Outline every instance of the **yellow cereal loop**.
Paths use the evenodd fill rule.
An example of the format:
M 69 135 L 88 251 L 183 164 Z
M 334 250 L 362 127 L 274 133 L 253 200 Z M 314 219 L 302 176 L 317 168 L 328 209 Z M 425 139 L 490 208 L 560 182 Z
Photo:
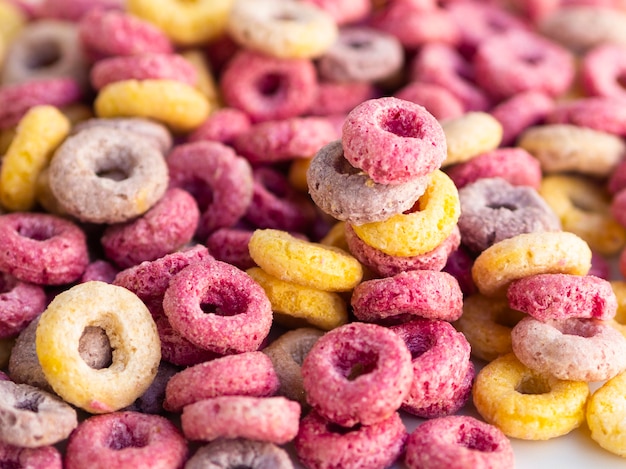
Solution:
M 560 232 L 541 232 L 525 233 L 506 239 L 494 244 L 485 250 L 476 258 L 472 267 L 472 277 L 476 286 L 483 295 L 490 296 L 502 296 L 506 294 L 506 289 L 513 280 L 536 274 L 549 273 L 561 273 L 579 275 L 586 275 L 591 267 L 591 250 L 584 240 L 573 233 L 562 231 Z
M 622 280 L 612 280 L 610 283 L 617 300 L 617 309 L 615 317 L 608 322 L 626 337 L 626 281 Z
M 253 234 L 248 245 L 250 255 L 257 265 L 267 273 L 287 282 L 292 282 L 300 285 L 325 291 L 349 291 L 359 284 L 363 275 L 363 269 L 359 261 L 342 249 L 311 242 L 297 238 L 284 231 L 271 229 L 257 229 Z
M 431 176 L 431 180 L 425 192 L 416 203 L 417 209 L 409 213 L 397 214 L 383 221 L 351 226 L 357 236 L 367 244 L 389 255 L 405 257 L 416 256 L 431 251 L 449 236 L 457 222 L 460 214 L 460 204 L 457 188 L 449 177 L 442 170 L 435 170 Z
M 549 375 L 534 372 L 522 364 L 512 352 L 490 362 L 477 374 L 473 388 L 473 401 L 477 411 L 487 422 L 500 428 L 507 436 L 527 440 L 546 440 L 564 435 L 578 427 L 585 421 L 585 405 L 590 392 L 587 382 L 568 381 L 560 380 Z
M 15 127 L 0 130 L 0 155 L 4 155 L 8 149 L 15 135 Z
M 294 188 L 302 192 L 308 192 L 308 184 L 306 174 L 311 163 L 312 157 L 306 157 L 304 158 L 297 158 L 293 159 L 289 167 L 287 176 L 289 184 Z
M 447 119 L 441 122 L 446 137 L 447 147 L 447 156 L 441 166 L 444 167 L 467 161 L 482 153 L 493 150 L 499 146 L 502 140 L 503 130 L 502 126 L 498 120 L 486 112 L 475 111 L 466 113 L 459 117 Z
M 195 87 L 205 96 L 213 107 L 220 107 L 221 103 L 221 97 L 219 93 L 219 87 L 216 81 L 210 65 L 204 53 L 197 49 L 184 50 L 179 53 L 194 66 L 198 76 L 198 80 Z
M 286 282 L 268 274 L 258 267 L 254 267 L 245 271 L 263 288 L 271 303 L 275 322 L 289 328 L 294 328 L 310 326 L 328 331 L 348 322 L 347 304 L 338 293 L 310 288 L 290 282 Z
M 611 213 L 611 198 L 605 187 L 594 181 L 582 175 L 546 175 L 542 180 L 539 192 L 560 219 L 563 230 L 575 233 L 587 242 L 592 250 L 607 256 L 615 255 L 623 248 L 626 242 L 626 229 L 615 220 Z
M 27 19 L 20 9 L 11 3 L 4 0 L 0 0 L 0 43 L 4 43 L 5 46 L 9 44 L 12 40 L 19 32 L 26 23 Z
M 157 79 L 150 80 L 125 80 L 112 83 L 106 86 L 99 91 L 94 104 L 95 113 L 97 117 L 141 117 L 154 119 L 168 126 L 172 131 L 185 133 L 194 129 L 206 120 L 210 112 L 210 103 L 202 93 L 192 86 L 175 80 Z
M 46 379 L 56 393 L 66 401 L 91 413 L 107 413 L 126 407 L 132 403 L 145 392 L 154 379 L 161 359 L 160 339 L 153 319 L 145 304 L 133 293 L 125 288 L 98 281 L 91 281 L 79 284 L 57 295 L 42 314 L 36 332 L 36 352 Z M 81 337 L 87 326 L 102 328 L 108 337 L 112 351 L 112 363 L 108 368 L 92 369 L 83 359 L 78 351 Z
M 586 416 L 587 424 L 591 433 L 591 438 L 603 448 L 622 457 L 626 457 L 626 372 L 622 372 L 607 381 L 593 393 L 587 405 Z
M 36 202 L 36 181 L 39 174 L 47 165 L 53 152 L 68 135 L 71 127 L 70 121 L 55 107 L 46 105 L 32 107 L 18 123 L 15 135 L 3 159 L 3 163 L 0 169 L 0 202 L 3 207 L 11 211 L 27 211 L 32 209 Z
M 349 247 L 346 240 L 345 231 L 346 221 L 339 221 L 334 224 L 326 234 L 320 241 L 321 244 L 331 246 L 337 247 L 346 251 L 349 252 Z
M 225 32 L 226 26 L 234 0 L 126 0 L 126 10 L 136 16 L 155 24 L 176 44 L 182 46 L 201 45 L 219 37 Z

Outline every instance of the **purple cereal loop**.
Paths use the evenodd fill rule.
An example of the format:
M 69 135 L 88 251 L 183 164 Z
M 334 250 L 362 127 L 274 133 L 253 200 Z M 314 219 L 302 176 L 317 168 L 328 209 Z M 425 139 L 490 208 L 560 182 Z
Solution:
M 0 442 L 0 465 L 7 467 L 22 467 L 32 469 L 63 469 L 63 458 L 59 450 L 53 446 L 45 446 L 37 448 L 25 448 L 2 442 Z
M 477 289 L 472 277 L 471 270 L 474 260 L 468 251 L 464 246 L 459 246 L 459 248 L 451 253 L 448 257 L 446 264 L 442 270 L 448 272 L 456 278 L 465 296 L 475 293 Z
M 43 312 L 47 304 L 47 297 L 42 286 L 21 281 L 6 273 L 0 272 L 0 339 L 8 338 L 17 336 L 30 322 Z
M 102 259 L 96 259 L 88 264 L 79 281 L 82 283 L 90 281 L 101 281 L 107 283 L 112 283 L 119 272 L 119 269 L 109 262 Z
M 455 118 L 462 116 L 465 112 L 465 108 L 461 100 L 445 87 L 439 84 L 419 81 L 412 81 L 395 92 L 394 96 L 400 99 L 407 100 L 425 107 L 433 116 L 439 120 Z

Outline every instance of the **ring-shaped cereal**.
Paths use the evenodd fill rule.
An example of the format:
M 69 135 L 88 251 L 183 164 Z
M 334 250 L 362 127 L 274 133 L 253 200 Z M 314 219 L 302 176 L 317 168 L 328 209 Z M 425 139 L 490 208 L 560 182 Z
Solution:
M 103 413 L 115 411 L 131 404 L 148 388 L 156 375 L 161 356 L 159 336 L 150 312 L 145 305 L 135 294 L 124 288 L 96 281 L 91 281 L 74 286 L 56 296 L 41 316 L 36 333 L 36 349 L 44 375 L 52 387 L 64 400 L 92 413 Z M 85 328 L 90 326 L 102 328 L 108 337 L 112 350 L 112 363 L 108 368 L 92 369 L 81 356 L 78 350 L 80 340 Z
M 281 447 L 272 443 L 239 438 L 237 439 L 219 439 L 199 448 L 185 464 L 185 469 L 223 469 L 241 467 L 252 469 L 262 469 L 266 468 L 279 469 L 295 469 L 288 453 Z
M 592 394 L 587 403 L 586 414 L 586 421 L 591 433 L 591 438 L 603 448 L 622 457 L 626 457 L 626 432 L 624 432 L 624 422 L 626 418 L 626 404 L 623 390 L 626 385 L 626 372 L 623 372 L 608 380 Z
M 560 273 L 580 275 L 586 275 L 591 267 L 592 252 L 587 243 L 583 239 L 572 233 L 564 231 L 544 232 L 523 233 L 496 243 L 483 251 L 475 260 L 471 270 L 474 282 L 480 292 L 486 296 L 505 296 L 507 286 L 514 280 L 539 273 Z
M 70 122 L 56 107 L 45 105 L 32 107 L 19 122 L 13 139 L 2 160 L 2 164 L 0 168 L 0 202 L 3 207 L 11 211 L 28 211 L 33 209 L 36 203 L 36 182 L 40 173 L 48 163 L 55 149 L 67 136 L 70 130 Z
M 38 316 L 44 311 L 48 301 L 45 290 L 42 286 L 27 282 L 23 282 L 8 274 L 0 271 L 0 340 L 4 339 L 15 338 L 19 334 Z M 0 364 L 4 360 L 0 360 Z
M 300 58 L 311 59 L 319 57 L 330 48 L 338 37 L 338 27 L 331 15 L 310 2 L 304 2 L 273 0 L 266 0 L 262 3 L 252 0 L 234 0 L 227 24 L 227 30 L 229 34 L 237 43 L 246 48 L 254 50 L 279 58 Z
M 346 117 L 342 127 L 342 143 L 346 160 L 353 166 L 366 172 L 373 181 L 382 184 L 397 184 L 406 182 L 415 177 L 425 176 L 437 169 L 446 158 L 446 137 L 440 123 L 423 106 L 393 97 L 385 97 L 367 100 L 356 106 Z
M 567 434 L 584 423 L 585 416 L 585 405 L 590 393 L 588 383 L 579 381 L 559 380 L 553 376 L 532 371 L 520 362 L 512 352 L 494 360 L 483 367 L 476 377 L 473 388 L 473 402 L 478 412 L 487 422 L 500 428 L 506 436 L 527 440 L 546 440 Z
M 126 8 L 129 13 L 148 21 L 164 31 L 175 44 L 183 46 L 200 45 L 211 41 L 217 38 L 225 32 L 229 15 L 233 4 L 233 0 L 204 0 L 189 2 L 177 0 L 129 0 L 126 4 Z
M 167 189 L 168 179 L 167 166 L 163 154 L 149 141 L 138 137 L 132 132 L 97 126 L 82 131 L 66 139 L 55 152 L 49 166 L 48 181 L 52 193 L 64 211 L 84 222 L 101 223 L 117 223 L 126 221 L 148 211 L 163 195 Z
M 563 230 L 575 233 L 587 242 L 592 250 L 604 255 L 611 256 L 616 254 L 626 245 L 626 228 L 619 223 L 613 216 L 611 212 L 611 197 L 605 188 L 591 179 L 579 175 L 554 174 L 544 176 L 539 189 L 539 193 L 560 219 Z
M 25 448 L 2 442 L 0 442 L 0 461 L 8 467 L 28 467 L 31 469 L 63 469 L 63 457 L 60 451 L 55 446 L 45 446 L 37 448 Z
M 131 79 L 110 83 L 99 91 L 94 103 L 95 114 L 99 117 L 141 117 L 154 119 L 170 127 L 172 131 L 180 133 L 190 132 L 204 122 L 209 115 L 211 109 L 211 105 L 206 97 L 194 87 L 180 81 L 168 79 L 154 79 L 138 80 Z
M 460 203 L 457 189 L 451 179 L 441 170 L 436 170 L 432 173 L 430 182 L 425 192 L 418 200 L 414 211 L 395 215 L 384 221 L 368 223 L 361 225 L 351 225 L 357 236 L 369 245 L 389 255 L 406 257 L 419 255 L 433 250 L 451 234 L 460 216 Z
M 582 58 L 580 70 L 582 85 L 586 92 L 590 96 L 603 96 L 615 98 L 626 98 L 626 93 L 621 85 L 621 78 L 626 71 L 626 56 L 624 44 L 601 43 L 587 52 Z
M 503 127 L 497 119 L 487 112 L 474 111 L 468 112 L 458 117 L 447 119 L 442 122 L 442 126 L 447 144 L 447 154 L 445 159 L 442 163 L 442 167 L 447 167 L 456 164 L 466 162 L 479 155 L 496 149 L 502 141 Z
M 360 282 L 363 276 L 363 269 L 360 263 L 347 252 L 341 249 L 299 239 L 284 231 L 268 229 L 254 231 L 249 243 L 250 254 L 254 261 L 267 273 L 282 280 L 325 291 L 350 291 Z

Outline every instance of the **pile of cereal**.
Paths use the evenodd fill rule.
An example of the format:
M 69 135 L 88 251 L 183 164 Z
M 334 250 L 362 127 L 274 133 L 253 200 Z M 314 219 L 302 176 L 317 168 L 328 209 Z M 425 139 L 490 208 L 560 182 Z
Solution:
M 622 462 L 626 454 L 626 95 L 626 6 L 613 0 L 0 0 L 0 467 L 66 469 L 125 467 L 140 468 L 513 468 L 517 440 L 551 440 L 588 426 L 592 447 Z

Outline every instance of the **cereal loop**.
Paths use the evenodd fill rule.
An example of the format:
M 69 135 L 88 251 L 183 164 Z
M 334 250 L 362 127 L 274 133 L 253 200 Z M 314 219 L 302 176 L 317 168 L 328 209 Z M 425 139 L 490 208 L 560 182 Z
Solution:
M 185 464 L 185 469 L 222 469 L 244 467 L 251 469 L 262 469 L 266 468 L 279 469 L 290 469 L 294 468 L 288 453 L 276 444 L 239 438 L 237 439 L 219 439 L 199 448 Z
M 626 436 L 623 426 L 625 415 L 625 401 L 623 390 L 626 385 L 626 372 L 622 372 L 606 382 L 592 394 L 587 404 L 586 415 L 587 424 L 591 432 L 591 438 L 603 448 L 622 457 L 626 457 Z
M 105 413 L 115 411 L 131 404 L 148 388 L 156 375 L 161 356 L 159 339 L 155 324 L 146 306 L 137 296 L 124 288 L 95 281 L 77 285 L 57 295 L 42 314 L 36 333 L 37 354 L 46 378 L 55 391 L 67 401 L 91 413 Z M 99 327 L 105 331 L 112 350 L 112 363 L 108 367 L 100 369 L 91 368 L 84 360 L 78 350 L 81 337 L 87 326 Z
M 474 111 L 468 112 L 459 117 L 447 119 L 442 122 L 442 127 L 444 131 L 447 144 L 447 155 L 441 166 L 446 167 L 451 165 L 468 161 L 477 156 L 483 153 L 494 150 L 499 146 L 502 140 L 503 130 L 502 125 L 492 116 L 485 112 Z

